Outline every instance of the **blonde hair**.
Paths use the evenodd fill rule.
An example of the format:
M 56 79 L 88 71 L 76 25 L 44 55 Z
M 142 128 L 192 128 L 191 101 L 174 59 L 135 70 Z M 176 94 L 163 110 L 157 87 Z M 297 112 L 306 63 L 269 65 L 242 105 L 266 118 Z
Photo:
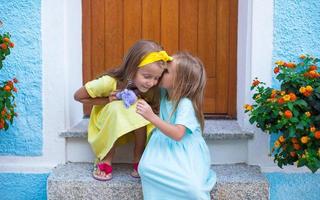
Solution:
M 176 110 L 180 100 L 183 98 L 187 98 L 191 100 L 195 110 L 196 116 L 201 126 L 202 132 L 204 128 L 203 99 L 204 101 L 204 90 L 206 83 L 206 74 L 204 66 L 200 59 L 191 55 L 190 53 L 186 52 L 178 52 L 177 54 L 173 55 L 176 66 L 176 71 L 174 77 L 173 85 L 173 89 L 171 93 L 170 98 L 174 103 L 174 107 L 173 112 Z

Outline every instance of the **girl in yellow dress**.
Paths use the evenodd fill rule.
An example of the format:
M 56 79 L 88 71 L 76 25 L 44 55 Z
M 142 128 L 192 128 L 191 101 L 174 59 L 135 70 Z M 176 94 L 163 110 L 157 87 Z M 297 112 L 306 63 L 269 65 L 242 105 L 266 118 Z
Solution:
M 144 99 L 152 105 L 154 109 L 158 106 L 159 98 L 156 94 L 158 93 L 156 86 L 160 77 L 161 77 L 164 69 L 165 63 L 172 60 L 162 48 L 159 44 L 148 40 L 140 40 L 131 47 L 119 67 L 107 72 L 107 74 L 89 82 L 75 92 L 74 98 L 82 103 L 94 105 L 90 115 L 88 130 L 88 140 L 98 160 L 95 164 L 93 175 L 95 179 L 103 181 L 112 179 L 112 159 L 115 152 L 115 146 L 119 144 L 124 144 L 134 138 L 135 142 L 133 161 L 134 168 L 131 174 L 134 177 L 139 177 L 137 170 L 138 164 L 144 149 L 146 141 L 146 136 L 150 131 L 151 124 L 136 112 L 136 102 L 131 105 L 125 105 L 123 101 L 118 99 L 116 94 L 129 86 L 139 92 L 139 96 Z

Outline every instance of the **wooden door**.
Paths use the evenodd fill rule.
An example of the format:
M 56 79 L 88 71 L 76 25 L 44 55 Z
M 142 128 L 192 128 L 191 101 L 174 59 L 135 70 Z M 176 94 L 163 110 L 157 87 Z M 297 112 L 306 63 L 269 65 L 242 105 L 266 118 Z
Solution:
M 235 118 L 236 114 L 236 71 L 237 5 L 237 0 L 83 0 L 83 77 L 84 83 L 93 79 L 100 74 L 113 67 L 119 65 L 124 54 L 133 43 L 140 39 L 150 39 L 158 42 L 171 54 L 179 50 L 186 50 L 199 57 L 205 63 L 208 80 L 205 95 L 205 112 L 207 116 L 220 116 L 230 118 Z M 86 113 L 90 113 L 87 109 Z

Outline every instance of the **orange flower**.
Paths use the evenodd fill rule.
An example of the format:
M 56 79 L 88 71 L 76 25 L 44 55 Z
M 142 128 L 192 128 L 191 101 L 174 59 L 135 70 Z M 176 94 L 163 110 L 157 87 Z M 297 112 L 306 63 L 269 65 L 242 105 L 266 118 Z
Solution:
M 294 151 L 290 152 L 290 156 L 292 157 L 296 157 L 297 156 L 296 152 L 292 152 Z
M 306 88 L 304 87 L 300 87 L 299 92 L 301 93 L 305 93 L 306 92 Z
M 294 68 L 296 65 L 294 63 L 290 62 L 288 63 L 284 63 L 284 66 L 290 68 Z
M 316 131 L 314 134 L 314 136 L 316 139 L 320 139 L 320 131 Z
M 312 92 L 313 90 L 312 86 L 308 85 L 306 87 L 306 91 L 308 92 Z
M 9 41 L 10 43 L 10 39 L 6 37 L 5 38 L 4 36 L 3 41 L 8 43 Z
M 284 95 L 283 98 L 284 101 L 286 102 L 290 101 L 291 97 L 290 95 Z
M 0 44 L 0 48 L 5 49 L 7 49 L 7 45 L 5 43 L 1 43 L 3 44 Z
M 281 91 L 280 94 L 282 96 L 286 94 L 285 91 Z
M 244 107 L 245 110 L 250 111 L 254 108 L 250 105 L 248 104 L 245 104 Z
M 4 88 L 5 91 L 9 92 L 11 89 L 12 88 L 8 85 L 7 84 Z
M 13 48 L 14 47 L 14 43 L 10 42 L 9 45 L 9 47 Z
M 260 82 L 260 81 L 256 79 L 256 80 L 253 81 L 252 86 L 257 86 Z
M 309 67 L 309 71 L 317 70 L 317 66 L 313 65 Z
M 300 150 L 301 148 L 301 147 L 298 143 L 294 143 L 293 146 L 295 150 Z
M 278 139 L 281 143 L 285 142 L 285 140 L 284 136 L 280 136 Z
M 278 100 L 278 104 L 283 104 L 284 103 L 284 99 L 283 98 L 279 98 Z
M 284 65 L 284 62 L 280 60 L 278 61 L 277 61 L 274 63 L 281 66 Z
M 277 149 L 278 148 L 282 145 L 281 144 L 278 140 L 276 141 L 275 141 L 274 145 Z
M 313 93 L 309 92 L 306 92 L 302 94 L 307 97 L 311 95 Z
M 275 67 L 274 70 L 275 75 L 276 74 L 279 73 L 280 70 L 279 67 Z
M 305 112 L 305 115 L 308 117 L 312 116 L 311 115 L 311 113 L 309 112 Z
M 289 119 L 292 118 L 292 112 L 290 110 L 286 110 L 284 113 L 285 118 Z
M 295 101 L 297 98 L 295 94 L 293 93 L 289 93 L 290 97 L 291 102 L 292 101 Z
M 310 127 L 310 132 L 315 132 L 316 130 L 317 129 L 313 126 Z
M 307 136 L 303 136 L 301 139 L 301 142 L 304 144 L 309 143 L 307 142 L 311 139 Z
M 303 59 L 307 57 L 303 54 L 302 53 L 299 57 L 299 58 Z
M 297 138 L 292 138 L 291 141 L 293 144 L 299 143 L 298 142 Z

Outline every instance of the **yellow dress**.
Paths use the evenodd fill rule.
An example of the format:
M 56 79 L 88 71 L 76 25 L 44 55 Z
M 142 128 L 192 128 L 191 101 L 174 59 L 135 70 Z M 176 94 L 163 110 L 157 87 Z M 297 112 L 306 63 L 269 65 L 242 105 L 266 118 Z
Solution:
M 110 150 L 114 144 L 124 144 L 128 142 L 133 139 L 133 134 L 128 134 L 135 130 L 145 126 L 147 126 L 147 135 L 150 135 L 153 126 L 146 120 L 140 115 L 136 113 L 136 103 L 128 108 L 126 108 L 121 100 L 113 101 L 105 105 L 99 105 L 93 106 L 90 116 L 89 124 L 88 129 L 88 141 L 91 146 L 93 151 L 98 159 L 101 160 L 105 157 Z M 111 92 L 116 90 L 117 86 L 117 82 L 112 76 L 105 75 L 98 79 L 89 82 L 84 85 L 87 91 L 92 98 L 99 97 L 108 97 Z

